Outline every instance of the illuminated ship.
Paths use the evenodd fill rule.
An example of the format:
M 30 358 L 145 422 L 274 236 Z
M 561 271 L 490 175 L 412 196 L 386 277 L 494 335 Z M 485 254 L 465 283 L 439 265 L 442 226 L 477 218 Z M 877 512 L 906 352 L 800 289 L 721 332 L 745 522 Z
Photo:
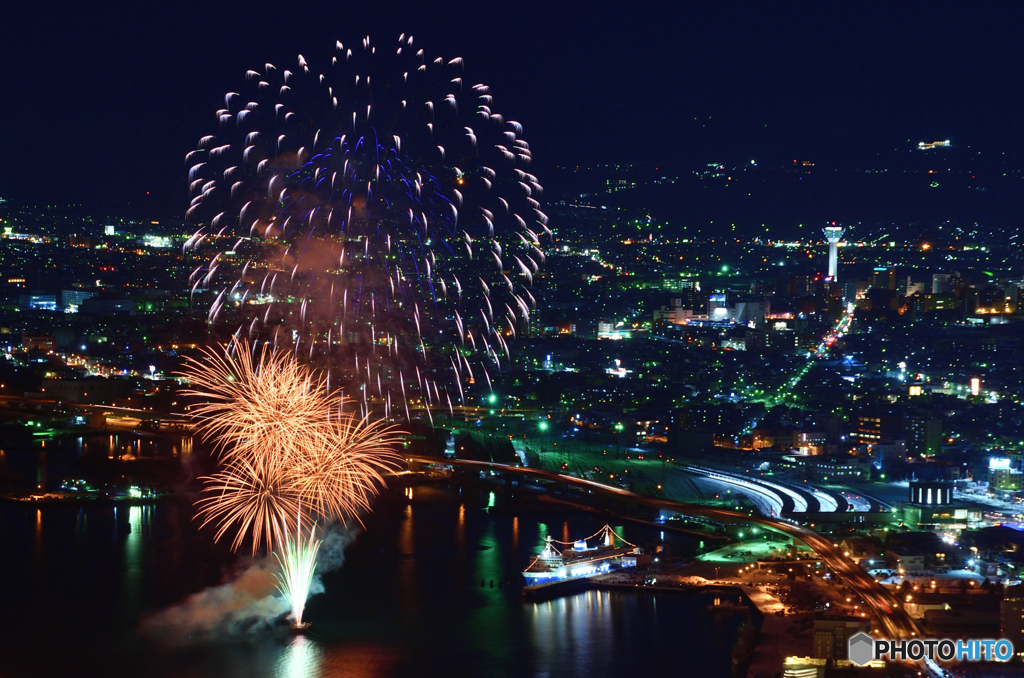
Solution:
M 546 536 L 544 549 L 528 566 L 523 573 L 527 588 L 559 582 L 577 580 L 619 569 L 634 567 L 649 561 L 649 556 L 645 557 L 640 548 L 626 541 L 607 525 L 590 537 L 572 542 L 558 542 L 550 536 Z M 587 542 L 596 538 L 600 538 L 600 545 L 593 547 L 588 546 Z M 560 552 L 554 545 L 572 546 Z M 616 546 L 616 539 L 624 545 Z

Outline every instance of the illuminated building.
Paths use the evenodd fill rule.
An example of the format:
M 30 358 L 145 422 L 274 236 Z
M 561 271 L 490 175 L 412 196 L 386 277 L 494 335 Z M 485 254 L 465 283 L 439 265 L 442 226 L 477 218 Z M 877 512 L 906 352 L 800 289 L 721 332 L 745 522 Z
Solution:
M 926 282 L 916 281 L 918 282 L 912 281 L 909 276 L 906 281 L 905 290 L 905 296 L 909 297 L 918 294 L 926 294 Z
M 776 447 L 786 449 L 790 448 L 794 437 L 793 433 L 788 431 L 784 432 L 760 428 L 755 428 L 752 432 L 754 449 L 762 449 Z
M 1000 602 L 1000 637 L 1011 640 L 1016 648 L 1024 648 L 1024 586 L 1017 586 L 1007 589 L 1006 598 Z
M 597 339 L 621 340 L 630 338 L 632 334 L 628 329 L 623 328 L 623 322 L 616 323 L 612 321 L 603 320 L 598 322 L 597 327 Z
M 93 297 L 95 293 L 77 289 L 71 290 L 61 290 L 60 295 L 60 309 L 65 310 L 71 308 L 78 309 L 86 299 Z
M 906 503 L 900 503 L 905 524 L 928 529 L 959 530 L 976 528 L 982 520 L 982 510 L 968 506 L 955 504 L 946 506 L 926 505 L 918 505 Z M 904 563 L 904 569 L 919 569 Z
M 827 441 L 827 434 L 824 432 L 794 430 L 792 436 L 792 446 L 797 449 L 803 454 L 812 455 L 819 455 L 824 453 Z
M 679 301 L 684 308 L 694 309 L 703 307 L 704 303 L 702 298 L 700 282 L 695 279 L 688 278 L 666 277 L 661 284 L 661 289 L 665 291 L 680 292 L 680 297 Z
M 909 503 L 922 506 L 947 506 L 952 504 L 952 485 L 944 482 L 932 481 L 912 481 L 910 484 L 909 495 Z
M 142 239 L 142 244 L 148 247 L 160 249 L 167 248 L 175 247 L 174 239 L 168 236 L 146 235 Z
M 765 321 L 771 314 L 770 303 L 768 299 L 761 297 L 749 297 L 741 299 L 729 298 L 733 295 L 718 293 L 708 296 L 708 312 L 707 319 L 714 322 L 731 322 L 752 327 L 761 327 L 765 325 Z
M 838 259 L 838 244 L 845 231 L 844 227 L 836 226 L 834 222 L 823 230 L 826 240 L 829 245 L 829 259 L 828 276 L 834 282 L 838 281 L 837 273 Z
M 960 275 L 956 272 L 951 273 L 932 273 L 932 294 L 953 294 L 957 292 L 961 284 Z
M 856 415 L 855 431 L 851 435 L 861 443 L 870 445 L 877 444 L 884 440 L 893 440 L 899 437 L 903 432 L 900 419 L 893 415 L 875 412 L 864 412 Z
M 956 296 L 949 294 L 934 294 L 930 295 L 923 295 L 921 299 L 922 304 L 915 305 L 916 310 L 927 312 L 953 310 L 962 307 L 962 301 Z
M 930 418 L 913 416 L 907 418 L 906 435 L 907 454 L 921 456 L 933 456 L 941 452 L 942 434 L 942 420 Z
M 717 321 L 724 322 L 730 320 L 729 307 L 726 294 L 714 294 L 709 296 L 708 309 L 708 319 L 712 321 Z
M 859 463 L 856 459 L 846 456 L 824 456 L 808 458 L 806 465 L 808 475 L 813 480 L 839 482 L 862 479 L 867 466 Z
M 775 330 L 747 329 L 745 337 L 745 346 L 747 351 L 762 354 L 795 354 L 799 348 L 799 337 L 795 331 L 787 328 Z
M 653 311 L 653 323 L 663 322 L 671 324 L 685 324 L 688 320 L 693 319 L 705 318 L 706 316 L 699 315 L 689 308 L 685 307 L 682 299 L 671 299 L 669 307 L 663 306 L 659 309 Z
M 980 315 L 1014 314 L 1018 311 L 1020 293 L 1016 286 L 1002 287 L 991 285 L 976 291 L 973 299 L 974 313 Z
M 881 289 L 896 290 L 896 284 L 897 282 L 895 269 L 884 267 L 875 267 L 872 273 L 870 285 L 872 288 Z
M 752 299 L 737 301 L 734 307 L 730 308 L 731 315 L 731 319 L 737 323 L 756 327 L 760 327 L 764 325 L 766 316 L 770 314 L 770 304 L 768 299 Z
M 857 415 L 857 430 L 853 435 L 863 443 L 871 444 L 880 441 L 882 437 L 882 430 L 881 417 L 866 415 Z
M 30 336 L 24 333 L 22 334 L 22 347 L 27 350 L 36 349 L 47 351 L 54 350 L 56 345 L 54 337 L 50 336 Z
M 782 678 L 824 678 L 830 663 L 827 659 L 811 657 L 787 656 L 784 660 Z M 862 667 L 857 666 L 848 660 L 839 659 L 831 661 L 831 666 L 837 670 L 859 671 Z M 867 664 L 867 668 L 874 669 L 884 669 L 886 663 L 881 660 L 873 660 Z M 859 673 L 851 675 L 863 675 Z M 869 675 L 881 675 L 873 673 Z
M 57 307 L 57 295 L 38 293 L 27 295 L 19 295 L 19 304 L 22 308 L 36 310 L 56 311 Z
M 1012 492 L 1021 490 L 1021 470 L 1010 468 L 1010 460 L 1006 458 L 991 458 L 989 462 L 989 489 L 993 491 Z
M 887 461 L 896 461 L 900 460 L 906 456 L 906 443 L 905 439 L 898 439 L 894 440 L 884 440 L 878 443 L 869 445 L 869 449 L 875 464 L 877 468 L 881 468 Z

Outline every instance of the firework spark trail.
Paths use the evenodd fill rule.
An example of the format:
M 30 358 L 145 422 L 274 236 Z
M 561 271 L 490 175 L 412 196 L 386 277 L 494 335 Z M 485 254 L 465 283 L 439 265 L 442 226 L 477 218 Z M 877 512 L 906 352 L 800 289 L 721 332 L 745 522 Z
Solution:
M 430 59 L 404 34 L 390 50 L 366 40 L 352 49 L 338 43 L 335 58 L 316 71 L 301 55 L 295 67 L 281 69 L 270 64 L 247 72 L 243 86 L 227 95 L 217 115 L 217 132 L 204 137 L 186 157 L 192 198 L 186 218 L 196 230 L 185 246 L 202 262 L 191 275 L 193 294 L 210 294 L 209 319 L 239 336 L 294 345 L 294 351 L 329 366 L 331 386 L 359 396 L 363 415 L 380 408 L 388 416 L 461 400 L 463 380 L 489 388 L 493 371 L 502 369 L 507 352 L 494 350 L 527 321 L 535 300 L 529 289 L 545 257 L 541 240 L 551 234 L 538 200 L 543 189 L 529 169 L 532 155 L 520 125 L 497 112 L 488 86 L 466 84 L 463 59 Z M 444 387 L 458 381 L 458 393 Z
M 281 564 L 280 587 L 290 602 L 295 623 L 300 624 L 320 542 L 315 528 L 317 522 L 360 520 L 360 513 L 370 510 L 370 501 L 384 483 L 383 473 L 396 468 L 399 457 L 390 450 L 401 433 L 390 426 L 341 411 L 340 398 L 328 396 L 323 377 L 288 354 L 266 346 L 257 354 L 246 342 L 236 341 L 220 350 L 206 349 L 199 358 L 189 358 L 184 374 L 192 384 L 186 393 L 202 402 L 193 409 L 201 436 L 214 443 L 223 467 L 204 481 L 203 495 L 197 502 L 202 525 L 214 524 L 216 541 L 234 529 L 233 550 L 237 550 L 247 538 L 251 538 L 253 555 L 264 546 L 275 553 Z M 315 527 L 304 532 L 303 521 Z
M 279 589 L 289 604 L 294 625 L 298 627 L 302 627 L 305 604 L 311 589 L 321 540 L 315 536 L 316 526 L 309 530 L 308 537 L 303 534 L 300 518 L 297 522 L 296 534 L 285 533 L 283 541 L 275 555 L 281 567 L 281 571 L 277 576 Z
M 204 479 L 203 496 L 197 502 L 203 527 L 211 523 L 216 524 L 215 541 L 219 540 L 232 529 L 236 530 L 231 549 L 237 551 L 247 536 L 251 536 L 253 555 L 264 545 L 269 551 L 285 535 L 298 528 L 292 517 L 300 512 L 301 492 L 289 469 L 276 459 L 243 459 L 231 461 L 220 471 Z
M 234 341 L 220 350 L 204 349 L 199 359 L 188 357 L 185 372 L 192 386 L 186 393 L 204 400 L 191 411 L 200 422 L 200 432 L 204 439 L 215 443 L 215 448 L 223 461 L 262 456 L 253 446 L 277 450 L 273 457 L 282 461 L 300 456 L 308 442 L 317 439 L 328 425 L 332 401 L 325 392 L 323 379 L 285 354 L 266 345 L 257 353 L 242 342 Z
M 147 615 L 142 620 L 140 630 L 147 636 L 162 643 L 194 647 L 197 640 L 257 634 L 274 628 L 278 619 L 292 610 L 290 596 L 275 595 L 281 585 L 281 561 L 277 558 L 258 557 L 254 559 L 243 556 L 234 562 L 224 582 L 194 594 L 178 604 Z M 329 527 L 318 526 L 316 535 L 318 544 L 315 573 L 308 596 L 324 591 L 321 575 L 343 566 L 345 549 L 361 530 L 356 524 L 345 527 L 337 523 Z

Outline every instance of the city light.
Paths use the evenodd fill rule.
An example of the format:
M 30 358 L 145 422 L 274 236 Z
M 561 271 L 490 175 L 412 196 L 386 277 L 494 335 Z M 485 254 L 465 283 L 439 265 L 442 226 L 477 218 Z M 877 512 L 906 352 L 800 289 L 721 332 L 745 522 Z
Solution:
M 972 39 L 941 30 L 941 12 L 875 50 L 814 49 L 803 20 L 699 7 L 617 15 L 585 10 L 545 31 L 543 60 L 505 40 L 470 40 L 463 33 L 514 25 L 527 45 L 541 16 L 479 3 L 469 17 L 426 11 L 427 23 L 456 27 L 434 47 L 406 35 L 369 36 L 358 15 L 338 26 L 338 39 L 278 55 L 317 15 L 220 9 L 159 16 L 146 3 L 115 17 L 86 12 L 74 22 L 12 20 L 14 64 L 1 210 L 0 490 L 10 583 L 5 670 L 27 675 L 125 669 L 142 649 L 165 645 L 177 673 L 308 675 L 428 666 L 439 676 L 566 672 L 567 660 L 601 678 L 621 670 L 656 674 L 687 659 L 666 638 L 686 637 L 703 655 L 690 669 L 710 678 L 736 667 L 769 676 L 851 672 L 863 644 L 933 637 L 945 627 L 966 638 L 990 638 L 989 625 L 1024 649 L 1021 555 L 1024 551 L 1024 232 L 1018 224 L 1024 151 L 1006 75 L 999 65 L 1019 23 L 965 4 L 956 17 Z M 217 33 L 217 50 L 189 51 L 173 40 L 148 41 L 144 60 L 112 35 L 188 35 L 196 27 Z M 822 8 L 832 44 L 873 44 L 864 24 Z M 656 614 L 654 601 L 704 591 L 699 615 Z M 897 670 L 936 678 L 972 668 L 905 661 Z M 770 116 L 743 113 L 736 92 L 753 102 L 791 102 Z M 800 78 L 788 45 L 817 68 L 844 78 Z M 521 628 L 495 653 L 482 630 Z M 94 614 L 96 592 L 116 592 L 101 616 Z M 701 26 L 684 39 L 683 60 L 673 27 Z M 773 626 L 793 636 L 771 652 Z M 916 87 L 885 87 L 880 71 Z M 223 81 L 236 56 L 252 60 Z M 526 82 L 536 101 L 513 101 Z

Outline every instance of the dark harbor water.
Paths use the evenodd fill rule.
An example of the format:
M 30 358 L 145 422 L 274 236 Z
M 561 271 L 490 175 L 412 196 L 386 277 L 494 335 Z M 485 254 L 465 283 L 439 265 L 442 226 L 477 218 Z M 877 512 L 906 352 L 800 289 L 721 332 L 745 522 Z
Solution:
M 212 470 L 208 455 L 194 449 L 192 437 L 182 435 L 158 435 L 125 431 L 48 437 L 24 436 L 22 431 L 15 431 L 8 438 L 3 435 L 12 432 L 9 427 L 0 427 L 0 491 L 6 495 L 23 496 L 37 492 L 59 492 L 67 488 L 90 489 L 102 494 L 126 495 L 133 486 L 148 492 L 165 493 L 194 483 L 196 477 Z
M 506 507 L 490 492 L 416 487 L 393 490 L 380 501 L 365 530 L 348 546 L 344 566 L 321 576 L 327 591 L 310 599 L 306 617 L 315 625 L 307 636 L 291 636 L 284 627 L 203 638 L 152 638 L 140 633 L 140 622 L 245 568 L 245 559 L 233 556 L 193 524 L 191 507 L 185 500 L 140 507 L 35 507 L 0 503 L 0 578 L 4 593 L 0 610 L 0 676 L 503 676 L 600 676 L 644 675 L 731 676 L 730 656 L 742 618 L 714 615 L 704 608 L 714 596 L 655 596 L 591 591 L 537 603 L 522 601 L 519 574 L 548 533 L 561 540 L 591 535 L 604 524 L 599 517 L 571 511 Z M 618 532 L 639 545 L 662 538 L 655 528 L 627 524 L 614 526 Z M 693 548 L 690 540 L 665 533 L 665 546 L 680 552 Z M 498 580 L 511 580 L 515 585 L 498 587 Z

